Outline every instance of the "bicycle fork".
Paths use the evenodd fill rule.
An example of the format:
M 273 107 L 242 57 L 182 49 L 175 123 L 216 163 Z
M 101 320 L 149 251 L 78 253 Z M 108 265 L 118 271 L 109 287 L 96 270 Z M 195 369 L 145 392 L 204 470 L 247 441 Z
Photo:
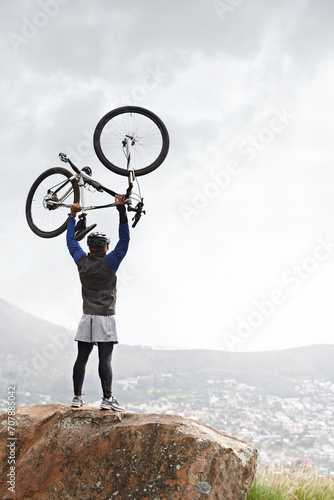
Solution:
M 135 179 L 135 175 L 134 170 L 131 164 L 131 148 L 134 144 L 134 138 L 128 135 L 126 135 L 124 140 L 123 141 L 123 146 L 125 146 L 126 155 L 127 161 L 128 181 L 128 185 L 127 196 L 128 197 L 128 194 L 131 193 Z M 130 208 L 132 204 L 132 202 L 131 198 L 128 198 L 128 205 Z

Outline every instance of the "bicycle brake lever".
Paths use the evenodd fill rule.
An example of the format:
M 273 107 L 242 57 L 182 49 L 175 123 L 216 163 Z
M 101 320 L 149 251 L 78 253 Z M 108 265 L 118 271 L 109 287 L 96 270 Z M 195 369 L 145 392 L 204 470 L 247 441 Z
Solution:
M 134 221 L 132 225 L 132 228 L 136 227 L 142 215 L 146 213 L 143 209 L 142 211 L 143 206 L 144 206 L 143 202 L 139 202 L 136 207 L 136 208 L 129 210 L 136 211 L 136 213 L 132 219 L 132 221 Z
M 60 160 L 66 163 L 68 163 L 68 158 L 66 154 L 64 153 L 59 153 L 59 156 Z
M 137 213 L 132 219 L 132 221 L 134 221 L 132 225 L 132 228 L 135 228 L 139 221 L 141 217 L 142 213 Z

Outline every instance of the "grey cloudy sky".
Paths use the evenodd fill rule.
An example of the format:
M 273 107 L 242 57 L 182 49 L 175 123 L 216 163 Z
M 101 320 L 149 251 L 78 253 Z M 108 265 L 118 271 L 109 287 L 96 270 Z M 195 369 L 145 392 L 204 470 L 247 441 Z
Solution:
M 170 132 L 171 148 L 163 165 L 151 175 L 139 178 L 148 213 L 133 232 L 129 252 L 119 271 L 119 290 L 117 314 L 119 337 L 123 343 L 172 347 L 229 349 L 237 351 L 270 350 L 333 341 L 334 257 L 333 192 L 334 188 L 332 132 L 333 128 L 334 46 L 332 23 L 334 3 L 329 0 L 218 0 L 117 2 L 72 0 L 1 1 L 1 46 L 3 76 L 1 80 L 1 169 L 2 179 L 0 247 L 1 263 L 1 297 L 38 316 L 74 329 L 81 315 L 80 287 L 76 269 L 66 250 L 64 235 L 47 241 L 33 235 L 26 223 L 24 213 L 25 198 L 32 182 L 45 169 L 59 165 L 58 152 L 65 151 L 80 165 L 91 165 L 95 177 L 121 193 L 125 188 L 124 179 L 106 170 L 96 157 L 92 145 L 92 135 L 99 118 L 116 106 L 130 104 L 146 107 L 162 118 Z M 88 215 L 90 223 L 94 221 L 117 242 L 117 214 L 111 210 Z

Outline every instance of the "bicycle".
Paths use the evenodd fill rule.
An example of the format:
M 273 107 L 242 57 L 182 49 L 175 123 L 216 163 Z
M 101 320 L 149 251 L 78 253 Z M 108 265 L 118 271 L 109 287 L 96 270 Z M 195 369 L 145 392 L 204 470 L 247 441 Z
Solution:
M 98 158 L 104 166 L 116 174 L 128 177 L 128 185 L 125 195 L 125 204 L 128 212 L 135 212 L 132 227 L 136 226 L 145 210 L 137 177 L 150 173 L 159 167 L 166 158 L 169 148 L 169 135 L 166 127 L 159 117 L 147 109 L 135 106 L 124 106 L 115 109 L 104 115 L 95 128 L 93 139 L 94 149 Z M 66 231 L 68 219 L 68 209 L 74 203 L 81 203 L 82 209 L 76 228 L 75 238 L 79 241 L 97 224 L 87 227 L 86 222 L 87 211 L 105 208 L 114 207 L 115 203 L 101 205 L 85 206 L 85 189 L 93 189 L 98 192 L 105 192 L 114 197 L 117 193 L 103 185 L 92 177 L 92 169 L 86 166 L 80 170 L 64 153 L 59 153 L 60 160 L 70 165 L 74 173 L 62 167 L 52 167 L 41 174 L 35 181 L 29 191 L 26 202 L 26 218 L 29 226 L 36 235 L 45 238 L 53 238 Z M 134 193 L 133 188 L 136 180 L 139 193 Z M 137 206 L 131 206 L 135 200 Z

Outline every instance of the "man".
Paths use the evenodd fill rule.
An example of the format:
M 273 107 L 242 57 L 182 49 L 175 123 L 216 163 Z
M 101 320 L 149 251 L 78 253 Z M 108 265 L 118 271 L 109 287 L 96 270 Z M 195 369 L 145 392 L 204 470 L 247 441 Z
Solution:
M 125 411 L 112 395 L 112 374 L 111 359 L 114 345 L 118 343 L 115 319 L 116 285 L 116 272 L 127 251 L 130 237 L 124 200 L 124 196 L 116 195 L 115 199 L 116 207 L 119 212 L 119 240 L 113 251 L 107 254 L 110 240 L 104 233 L 91 233 L 86 240 L 90 251 L 87 256 L 78 242 L 74 239 L 76 214 L 81 211 L 81 206 L 77 203 L 72 205 L 67 228 L 67 245 L 70 253 L 77 265 L 80 279 L 82 285 L 83 313 L 80 321 L 75 339 L 78 343 L 78 353 L 73 369 L 74 396 L 71 407 L 79 407 L 83 405 L 82 390 L 87 362 L 94 345 L 98 345 L 99 363 L 98 370 L 103 393 L 102 402 L 100 408 L 104 410 Z

